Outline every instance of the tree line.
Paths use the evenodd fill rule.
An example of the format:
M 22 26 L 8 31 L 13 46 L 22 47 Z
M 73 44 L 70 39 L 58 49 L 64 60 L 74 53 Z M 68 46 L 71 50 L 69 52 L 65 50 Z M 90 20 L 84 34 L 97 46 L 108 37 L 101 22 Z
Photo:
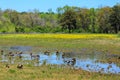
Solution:
M 44 33 L 65 33 L 118 33 L 120 30 L 120 4 L 117 4 L 112 7 L 107 6 L 99 8 L 93 8 L 87 9 L 89 8 L 83 8 L 72 6 L 66 6 L 57 8 L 57 12 L 56 13 L 51 10 L 53 9 L 49 9 L 48 12 L 40 12 L 39 10 L 35 9 L 31 11 L 25 12 L 19 12 L 15 10 L 9 9 L 4 10 L 0 9 L 0 33 L 31 33 L 35 32 Z

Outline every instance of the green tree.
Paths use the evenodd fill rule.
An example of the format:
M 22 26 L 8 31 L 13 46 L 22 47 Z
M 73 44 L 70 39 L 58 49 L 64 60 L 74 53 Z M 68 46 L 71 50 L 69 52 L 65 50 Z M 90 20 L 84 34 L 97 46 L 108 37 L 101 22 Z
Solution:
M 65 11 L 62 15 L 60 19 L 60 22 L 62 26 L 62 29 L 68 29 L 70 34 L 72 30 L 76 29 L 76 12 L 74 10 L 70 9 L 69 9 Z
M 117 32 L 120 31 L 120 4 L 115 4 L 117 5 L 113 6 L 112 10 L 113 10 L 111 15 L 110 18 L 110 22 L 115 32 L 115 33 L 119 33 Z
M 77 22 L 77 26 L 79 26 L 79 28 L 83 30 L 85 32 L 87 32 L 89 28 L 90 19 L 89 21 L 90 17 L 89 19 L 89 10 L 85 8 L 81 8 L 78 12 L 77 17 L 78 15 Z
M 96 13 L 94 8 L 92 8 L 89 10 L 90 18 L 89 16 L 90 20 L 89 18 L 90 22 L 90 28 L 92 32 L 93 33 L 97 32 L 95 30 L 96 16 Z
M 110 22 L 109 21 L 111 13 L 111 11 L 112 11 L 110 7 L 102 7 L 104 8 L 100 8 L 97 14 L 97 18 L 99 27 L 99 32 L 102 33 L 107 33 L 111 32 L 112 29 L 111 28 Z

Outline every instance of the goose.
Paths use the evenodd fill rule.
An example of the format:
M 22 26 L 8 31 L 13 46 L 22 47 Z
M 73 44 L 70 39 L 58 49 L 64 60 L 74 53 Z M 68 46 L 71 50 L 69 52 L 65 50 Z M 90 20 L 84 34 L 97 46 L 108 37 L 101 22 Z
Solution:
M 17 67 L 19 69 L 23 69 L 23 65 L 22 64 L 18 64 Z
M 59 54 L 59 52 L 60 51 L 56 50 L 56 54 Z
M 15 55 L 11 52 L 9 52 L 8 56 L 13 56 Z
M 22 57 L 23 52 L 19 52 L 21 53 L 16 53 L 19 58 L 23 58 Z
M 2 50 L 1 50 L 1 54 L 2 56 L 4 51 Z
M 76 58 L 73 58 L 70 60 L 63 61 L 69 65 L 75 65 L 76 61 Z
M 65 58 L 65 53 L 63 53 L 62 56 L 62 58 Z
M 44 53 L 45 55 L 49 55 L 50 53 L 50 51 L 45 51 Z
M 6 64 L 6 68 L 10 68 L 9 64 Z
M 40 55 L 34 55 L 31 53 L 30 52 L 31 59 L 34 58 L 35 59 L 39 59 L 40 57 Z

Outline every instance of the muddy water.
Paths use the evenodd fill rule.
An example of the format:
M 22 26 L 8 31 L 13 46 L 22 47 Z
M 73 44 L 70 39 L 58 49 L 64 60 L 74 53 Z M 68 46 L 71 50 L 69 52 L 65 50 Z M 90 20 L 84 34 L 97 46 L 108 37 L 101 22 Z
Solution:
M 81 57 L 72 56 L 73 57 L 69 56 L 65 56 L 63 57 L 64 52 L 63 54 L 63 52 L 59 52 L 57 55 L 56 52 L 50 52 L 50 54 L 44 54 L 44 53 L 39 51 L 35 52 L 33 52 L 33 55 L 39 55 L 40 57 L 36 59 L 36 57 L 33 57 L 33 59 L 30 55 L 30 51 L 31 53 L 33 48 L 28 46 L 29 47 L 23 46 L 15 46 L 11 47 L 0 47 L 0 48 L 5 50 L 3 55 L 0 55 L 1 57 L 0 61 L 3 62 L 11 63 L 12 64 L 16 63 L 16 57 L 17 57 L 19 56 L 16 54 L 14 53 L 18 52 L 22 52 L 20 51 L 24 52 L 20 55 L 21 56 L 23 57 L 19 59 L 19 61 L 18 58 L 17 59 L 18 61 L 17 64 L 18 63 L 27 64 L 31 64 L 31 62 L 33 62 L 32 64 L 36 66 L 39 66 L 44 64 L 48 65 L 46 64 L 64 65 L 66 67 L 74 68 L 79 69 L 88 70 L 86 71 L 94 72 L 107 73 L 120 74 L 120 66 L 118 66 L 114 63 L 107 63 L 99 62 L 98 60 L 105 57 L 104 55 L 103 57 L 99 55 L 103 53 L 95 53 L 92 55 L 87 55 L 87 54 L 85 55 L 84 53 L 83 57 L 81 54 Z M 14 54 L 15 55 L 11 57 L 13 58 L 8 59 L 10 58 L 6 57 L 6 54 L 10 51 L 12 51 Z M 72 62 L 71 62 L 73 58 L 74 57 L 75 57 L 76 61 L 73 65 Z

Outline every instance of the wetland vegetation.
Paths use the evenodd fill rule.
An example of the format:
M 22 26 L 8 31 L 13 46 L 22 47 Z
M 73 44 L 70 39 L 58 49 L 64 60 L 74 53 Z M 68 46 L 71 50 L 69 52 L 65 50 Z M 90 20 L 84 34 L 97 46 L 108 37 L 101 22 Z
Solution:
M 99 80 L 107 80 L 105 79 L 114 80 L 118 80 L 120 79 L 119 74 L 120 76 L 120 48 L 119 50 L 120 44 L 120 40 L 118 36 L 114 34 L 64 34 L 1 34 L 0 38 L 0 42 L 1 46 L 0 47 L 1 51 L 0 64 L 0 71 L 3 73 L 0 73 L 0 79 L 3 80 L 14 80 L 18 79 L 23 80 L 34 80 L 41 79 L 46 80 L 44 79 L 55 80 L 82 80 L 80 79 L 94 80 L 98 79 Z M 73 61 L 73 58 L 75 58 L 75 61 Z M 22 67 L 20 66 L 23 65 Z

